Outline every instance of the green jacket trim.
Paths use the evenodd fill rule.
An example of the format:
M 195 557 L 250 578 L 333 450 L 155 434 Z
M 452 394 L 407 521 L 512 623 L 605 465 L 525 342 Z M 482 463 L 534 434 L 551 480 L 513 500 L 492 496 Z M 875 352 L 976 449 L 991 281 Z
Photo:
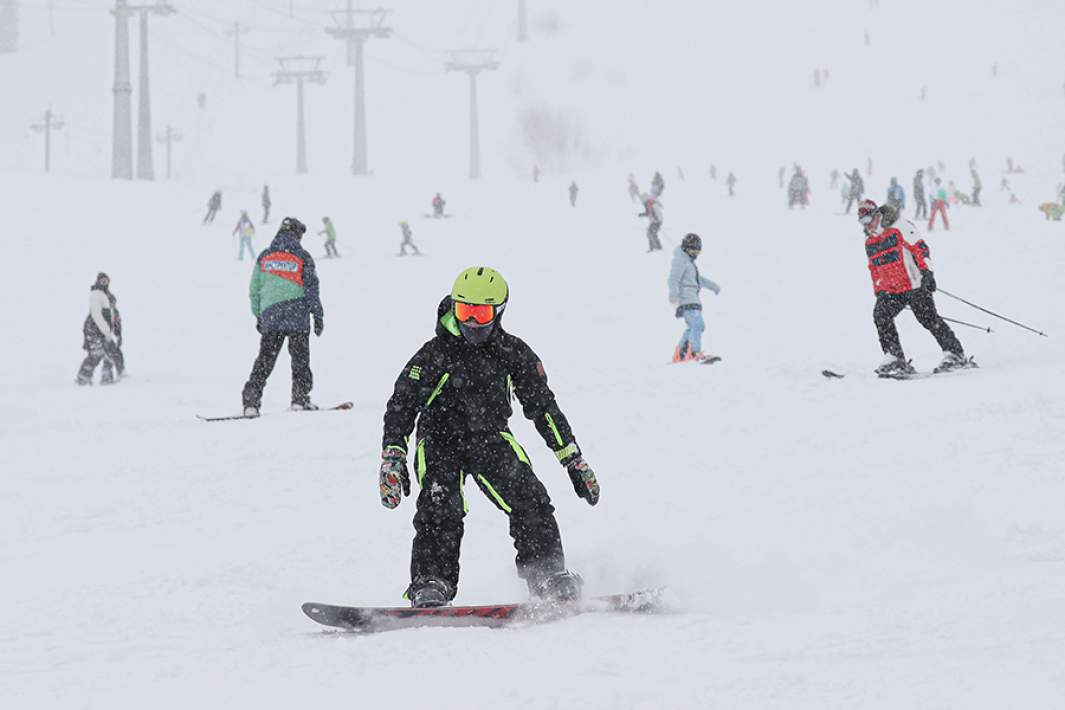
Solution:
M 494 500 L 501 509 L 508 514 L 512 513 L 512 508 L 508 505 L 483 475 L 478 474 L 477 479 Z

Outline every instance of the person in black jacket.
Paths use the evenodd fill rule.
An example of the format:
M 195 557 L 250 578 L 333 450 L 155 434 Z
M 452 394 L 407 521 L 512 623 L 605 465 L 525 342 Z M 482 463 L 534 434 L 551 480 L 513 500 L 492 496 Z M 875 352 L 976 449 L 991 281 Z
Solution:
M 558 527 L 548 492 L 534 473 L 528 456 L 507 427 L 514 395 L 560 463 L 566 468 L 576 493 L 591 505 L 598 503 L 599 487 L 547 382 L 543 364 L 528 345 L 502 328 L 501 320 L 510 293 L 503 277 L 488 267 L 474 267 L 463 271 L 437 309 L 436 336 L 424 344 L 401 371 L 385 411 L 382 461 L 379 478 L 382 505 L 393 510 L 411 490 L 407 467 L 408 438 L 417 423 L 418 432 L 415 447 L 416 478 L 421 489 L 417 499 L 411 565 L 411 583 L 406 593 L 414 608 L 448 605 L 456 594 L 459 575 L 459 557 L 466 503 L 462 484 L 470 477 L 490 500 L 510 518 L 510 533 L 517 551 L 516 566 L 534 598 L 568 602 L 580 598 L 581 577 L 567 571 Z
M 117 299 L 110 290 L 110 278 L 106 273 L 100 272 L 90 290 L 90 311 L 83 325 L 83 348 L 87 354 L 78 372 L 76 382 L 80 385 L 91 385 L 96 366 L 103 362 L 101 384 L 113 384 L 124 375 L 124 356 L 122 350 L 122 331 L 121 316 L 117 308 Z

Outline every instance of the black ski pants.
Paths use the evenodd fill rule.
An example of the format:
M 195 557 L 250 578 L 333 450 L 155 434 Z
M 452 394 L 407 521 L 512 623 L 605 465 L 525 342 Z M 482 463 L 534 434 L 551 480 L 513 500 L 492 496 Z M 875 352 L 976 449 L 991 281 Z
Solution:
M 415 530 L 411 561 L 412 587 L 427 579 L 438 579 L 448 582 L 455 591 L 458 585 L 460 548 L 467 505 L 463 484 L 471 477 L 484 494 L 509 517 L 510 534 L 517 552 L 516 563 L 518 574 L 532 586 L 543 576 L 566 569 L 559 530 L 548 493 L 534 473 L 527 455 L 509 432 L 469 434 L 441 441 L 430 437 L 419 442 L 415 455 L 415 472 L 421 490 L 413 523 Z
M 243 406 L 260 407 L 263 390 L 267 380 L 275 366 L 277 358 L 286 338 L 292 366 L 292 381 L 291 400 L 294 404 L 307 402 L 313 385 L 313 376 L 310 368 L 309 355 L 309 334 L 294 332 L 264 332 L 261 337 L 259 353 L 255 361 L 249 378 L 243 389 Z
M 661 222 L 651 220 L 647 230 L 647 236 L 649 244 L 649 249 L 648 251 L 661 250 L 662 246 L 658 237 L 658 234 L 661 227 Z
M 917 195 L 915 198 L 915 203 L 916 205 L 914 219 L 923 219 L 928 217 L 928 205 L 923 195 Z
M 931 292 L 922 287 L 902 294 L 879 293 L 877 297 L 873 313 L 873 319 L 876 326 L 882 351 L 900 358 L 905 358 L 894 319 L 909 305 L 919 323 L 933 335 L 942 350 L 964 356 L 963 348 L 952 330 L 938 313 Z

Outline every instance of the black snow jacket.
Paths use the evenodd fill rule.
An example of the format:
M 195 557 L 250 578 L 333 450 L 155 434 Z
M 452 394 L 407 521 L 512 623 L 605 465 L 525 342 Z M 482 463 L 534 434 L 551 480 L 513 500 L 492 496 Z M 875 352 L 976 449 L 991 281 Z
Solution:
M 482 345 L 471 345 L 463 337 L 453 315 L 451 297 L 445 297 L 438 307 L 435 337 L 424 344 L 400 372 L 384 416 L 383 447 L 399 447 L 406 451 L 408 438 L 417 422 L 419 440 L 446 441 L 509 432 L 507 423 L 513 412 L 511 402 L 516 394 L 527 419 L 534 422 L 536 429 L 561 463 L 581 454 L 567 420 L 556 403 L 540 359 L 524 341 L 504 331 L 498 320 L 488 342 Z

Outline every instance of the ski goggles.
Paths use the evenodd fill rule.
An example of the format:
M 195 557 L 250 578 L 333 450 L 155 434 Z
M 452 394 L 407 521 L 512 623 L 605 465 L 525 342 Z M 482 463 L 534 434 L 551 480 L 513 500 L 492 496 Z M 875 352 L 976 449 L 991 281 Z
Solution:
M 491 323 L 495 319 L 497 312 L 496 306 L 489 304 L 472 304 L 456 301 L 454 303 L 454 313 L 457 320 L 461 323 L 465 323 L 472 320 L 479 324 L 484 325 Z

